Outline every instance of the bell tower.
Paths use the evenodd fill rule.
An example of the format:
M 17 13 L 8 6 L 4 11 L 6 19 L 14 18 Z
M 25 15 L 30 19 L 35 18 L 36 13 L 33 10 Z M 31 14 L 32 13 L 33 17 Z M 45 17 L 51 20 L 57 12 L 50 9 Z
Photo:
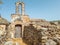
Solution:
M 14 20 L 16 20 L 18 18 L 22 19 L 21 16 L 25 15 L 25 9 L 24 2 L 22 2 L 19 0 L 14 4 L 16 5 L 15 14 L 12 14 L 11 16 L 12 20 L 10 21 L 14 22 Z
M 17 2 L 16 3 L 16 14 L 19 14 L 24 15 L 25 11 L 24 7 L 24 3 L 19 1 Z M 21 9 L 18 7 L 21 6 Z M 21 13 L 18 11 L 21 10 Z

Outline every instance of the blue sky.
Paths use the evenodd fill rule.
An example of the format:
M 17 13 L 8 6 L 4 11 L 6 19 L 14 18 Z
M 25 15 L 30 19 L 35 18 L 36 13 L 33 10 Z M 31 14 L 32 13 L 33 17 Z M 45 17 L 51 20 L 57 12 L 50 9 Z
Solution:
M 30 19 L 31 18 L 44 19 L 49 21 L 52 20 L 60 20 L 60 0 L 23 0 L 25 4 L 25 14 L 29 15 Z M 15 2 L 19 0 L 2 0 L 3 2 L 2 6 L 1 4 L 0 7 L 0 12 L 1 16 L 5 18 L 10 21 L 11 19 L 11 14 L 15 14 Z

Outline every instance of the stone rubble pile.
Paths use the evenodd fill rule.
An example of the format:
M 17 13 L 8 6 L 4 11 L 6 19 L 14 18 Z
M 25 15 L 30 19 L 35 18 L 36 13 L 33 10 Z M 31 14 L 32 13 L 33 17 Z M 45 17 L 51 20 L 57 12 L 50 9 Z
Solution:
M 29 45 L 60 45 L 60 27 L 59 29 L 60 26 L 56 24 L 53 23 L 51 24 L 52 23 L 44 20 L 40 20 L 42 21 L 35 21 L 37 22 L 33 21 L 32 22 L 32 26 L 30 25 L 31 26 L 26 26 L 24 30 L 24 41 L 27 42 L 28 44 Z M 38 32 L 39 32 L 39 33 L 38 34 Z M 36 39 L 36 40 L 35 41 L 35 39 Z M 38 42 L 38 43 L 37 44 L 37 42 Z M 27 41 L 26 41 L 26 40 L 27 40 Z
M 51 24 L 47 26 L 43 26 L 41 29 L 42 39 L 42 45 L 60 45 L 60 29 L 58 27 L 60 26 L 56 25 L 53 25 L 55 24 L 51 25 Z

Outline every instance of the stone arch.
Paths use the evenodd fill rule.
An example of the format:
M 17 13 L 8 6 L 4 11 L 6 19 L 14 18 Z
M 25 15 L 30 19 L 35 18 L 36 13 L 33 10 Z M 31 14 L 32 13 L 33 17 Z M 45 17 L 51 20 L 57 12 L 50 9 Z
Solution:
M 21 6 L 21 14 L 24 15 L 24 11 L 25 11 L 24 7 L 24 3 L 22 2 L 17 2 L 16 5 L 16 14 L 19 14 L 19 10 L 20 8 L 19 7 Z

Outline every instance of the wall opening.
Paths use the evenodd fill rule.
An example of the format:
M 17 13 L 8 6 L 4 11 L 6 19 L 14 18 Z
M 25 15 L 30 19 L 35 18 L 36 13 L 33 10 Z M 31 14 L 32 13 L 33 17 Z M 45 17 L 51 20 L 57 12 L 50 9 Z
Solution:
M 15 25 L 15 38 L 21 38 L 22 36 L 22 25 Z

